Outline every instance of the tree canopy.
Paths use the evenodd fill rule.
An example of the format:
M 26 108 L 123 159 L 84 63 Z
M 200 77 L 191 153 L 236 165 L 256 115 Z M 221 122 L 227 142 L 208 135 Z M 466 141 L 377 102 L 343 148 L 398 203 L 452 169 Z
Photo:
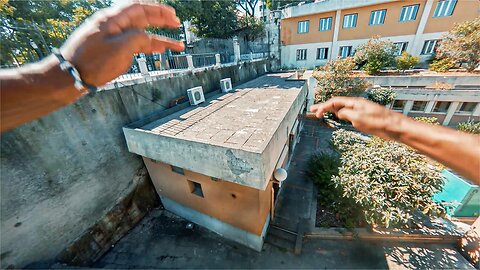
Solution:
M 178 16 L 182 21 L 188 20 L 195 26 L 190 30 L 200 37 L 209 38 L 228 38 L 234 35 L 236 30 L 238 29 L 238 23 L 236 11 L 236 5 L 235 1 L 218 1 L 202 0 L 198 1 L 180 0 L 159 0 L 159 2 L 167 4 L 175 8 Z
M 469 71 L 474 70 L 480 63 L 480 16 L 471 21 L 466 21 L 455 25 L 443 39 L 440 44 L 437 50 L 437 59 L 450 59 L 455 62 L 464 64 Z
M 28 0 L 0 0 L 0 37 L 2 41 L 2 48 L 0 56 L 0 65 L 8 65 L 21 64 L 38 60 L 41 56 L 49 53 L 51 48 L 60 46 L 74 29 L 83 22 L 86 18 L 97 10 L 111 5 L 111 0 L 68 0 L 50 1 Z

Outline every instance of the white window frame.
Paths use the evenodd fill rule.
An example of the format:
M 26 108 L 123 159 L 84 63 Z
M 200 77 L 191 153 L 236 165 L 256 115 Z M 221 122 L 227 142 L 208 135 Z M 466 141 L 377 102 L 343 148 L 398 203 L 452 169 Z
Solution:
M 395 100 L 393 101 L 392 101 L 391 105 L 391 109 L 395 111 L 403 111 L 403 110 L 405 107 L 407 100 Z M 395 108 L 395 102 L 398 102 L 396 101 L 400 102 L 404 103 L 403 104 L 401 108 Z
M 428 101 L 420 100 L 415 100 L 412 106 L 411 112 L 425 112 L 426 108 L 428 105 Z M 424 106 L 423 110 L 415 110 L 414 108 L 415 102 L 421 102 L 425 103 L 425 108 Z
M 417 4 L 413 5 L 403 6 L 401 12 L 399 19 L 399 22 L 403 22 L 412 21 L 416 20 L 420 4 Z
M 393 44 L 395 45 L 397 50 L 396 49 L 395 55 L 399 56 L 403 53 L 402 52 L 406 51 L 408 46 L 408 42 L 397 42 Z
M 353 53 L 353 47 L 351 46 L 340 46 L 339 51 L 339 55 L 341 58 L 345 58 L 351 56 Z M 346 49 L 348 53 L 345 53 L 345 51 Z
M 467 114 L 469 115 L 473 113 L 477 107 L 478 106 L 480 106 L 479 103 L 473 102 L 460 102 L 460 103 L 457 108 L 456 113 L 459 114 Z M 472 111 L 462 111 L 461 108 L 464 104 L 465 103 L 476 103 L 476 105 L 474 106 Z
M 344 17 L 342 27 L 345 28 L 355 28 L 357 24 L 358 13 L 354 13 L 352 14 L 348 14 L 344 15 Z
M 443 17 L 452 16 L 457 2 L 457 0 L 441 0 L 438 2 L 433 15 L 433 18 Z
M 297 33 L 300 34 L 308 33 L 309 31 L 309 20 L 305 20 L 303 21 L 299 21 L 297 27 Z
M 421 55 L 431 55 L 435 53 L 435 49 L 439 40 L 435 39 L 436 40 L 425 40 L 422 48 Z
M 452 102 L 450 101 L 436 101 L 434 104 L 433 109 L 432 107 L 432 111 L 431 113 L 443 114 L 447 114 L 449 109 L 450 109 L 450 106 L 452 106 Z M 448 103 L 448 106 L 445 111 L 435 111 L 436 108 L 439 103 Z
M 332 17 L 327 17 L 325 18 L 321 18 L 319 21 L 319 31 L 330 31 L 332 27 Z
M 307 49 L 297 49 L 296 52 L 296 61 L 306 61 L 307 59 Z
M 317 52 L 316 59 L 319 60 L 327 60 L 328 58 L 328 54 L 329 48 L 327 47 L 323 47 L 321 48 L 317 48 Z M 322 53 L 322 57 L 320 57 L 321 55 Z
M 382 25 L 384 24 L 387 10 L 385 9 L 381 9 L 383 10 L 376 10 L 372 11 L 370 17 L 369 21 L 369 25 Z

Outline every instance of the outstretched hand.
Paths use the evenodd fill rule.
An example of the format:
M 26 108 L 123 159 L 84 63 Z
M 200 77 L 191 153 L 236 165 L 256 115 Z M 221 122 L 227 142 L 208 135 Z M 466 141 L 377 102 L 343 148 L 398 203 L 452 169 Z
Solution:
M 173 8 L 169 6 L 149 3 L 134 3 L 121 8 L 107 8 L 96 13 L 79 27 L 66 42 L 60 50 L 64 57 L 74 65 L 78 70 L 82 79 L 88 84 L 99 86 L 108 82 L 126 72 L 132 63 L 132 58 L 135 53 L 144 53 L 163 52 L 167 49 L 178 51 L 184 50 L 183 42 L 147 34 L 144 30 L 148 27 L 178 28 L 181 24 Z
M 363 132 L 371 134 L 386 139 L 394 139 L 394 133 L 388 131 L 388 127 L 392 125 L 400 125 L 402 121 L 405 117 L 402 115 L 387 109 L 384 107 L 363 98 L 345 97 L 334 97 L 323 103 L 312 105 L 309 110 L 316 114 L 317 119 L 323 117 L 324 113 L 329 112 L 333 113 L 340 119 L 349 121 L 357 129 Z

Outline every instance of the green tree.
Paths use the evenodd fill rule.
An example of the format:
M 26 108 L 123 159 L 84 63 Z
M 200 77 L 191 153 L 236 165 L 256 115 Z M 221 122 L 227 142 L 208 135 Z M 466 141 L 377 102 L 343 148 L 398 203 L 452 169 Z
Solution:
M 472 120 L 468 120 L 470 121 L 460 123 L 458 124 L 457 129 L 463 132 L 465 132 L 473 134 L 480 134 L 480 122 L 476 122 Z
M 429 64 L 429 69 L 433 71 L 440 72 L 446 72 L 450 69 L 454 67 L 456 62 L 454 59 L 447 57 L 443 57 L 445 58 L 438 58 L 434 59 L 430 65 Z
M 0 0 L 0 38 L 2 42 L 2 48 L 0 58 L 0 64 L 4 65 L 21 64 L 38 60 L 42 56 L 47 55 L 50 51 L 51 47 L 59 47 L 75 28 L 82 23 L 84 19 L 99 9 L 110 5 L 110 0 L 81 0 L 77 1 L 69 0 L 54 1 L 22 0 L 13 1 L 5 0 Z
M 444 59 L 448 58 L 457 63 L 463 63 L 468 70 L 471 71 L 475 69 L 480 63 L 480 16 L 471 21 L 466 21 L 455 25 L 443 39 L 436 52 L 438 59 Z
M 255 17 L 247 16 L 243 16 L 238 19 L 239 29 L 240 34 L 244 36 L 247 41 L 252 41 L 262 37 L 265 35 L 265 30 L 264 23 L 259 19 Z
M 417 65 L 419 61 L 419 57 L 415 56 L 413 56 L 410 54 L 406 52 L 402 52 L 402 55 L 396 58 L 397 69 L 401 70 L 404 72 L 406 69 L 410 69 Z
M 355 66 L 354 58 L 348 57 L 344 59 L 338 59 L 334 61 L 330 61 L 324 66 L 319 68 L 319 70 L 315 71 L 313 75 L 317 81 L 317 85 L 315 97 L 315 102 L 323 102 L 334 96 L 353 96 L 364 92 L 367 88 L 368 84 L 364 79 L 356 76 L 352 72 Z
M 395 60 L 395 52 L 397 49 L 393 42 L 384 40 L 380 40 L 380 37 L 376 36 L 371 38 L 368 42 L 359 46 L 356 51 L 354 56 L 355 62 L 369 74 L 371 75 L 378 74 L 380 70 L 393 64 Z
M 384 106 L 393 102 L 396 96 L 396 94 L 394 90 L 387 88 L 376 88 L 368 91 L 368 93 L 367 98 L 372 101 Z
M 408 225 L 415 211 L 420 211 L 428 215 L 442 214 L 442 207 L 433 201 L 432 195 L 442 190 L 443 178 L 438 167 L 431 165 L 429 159 L 406 146 L 392 141 L 386 141 L 376 137 L 369 139 L 363 139 L 353 132 L 342 130 L 334 131 L 333 140 L 334 144 L 341 152 L 341 165 L 338 176 L 333 177 L 333 181 L 342 188 L 343 196 L 353 199 L 356 203 L 362 207 L 367 222 L 375 226 L 388 227 L 392 225 Z

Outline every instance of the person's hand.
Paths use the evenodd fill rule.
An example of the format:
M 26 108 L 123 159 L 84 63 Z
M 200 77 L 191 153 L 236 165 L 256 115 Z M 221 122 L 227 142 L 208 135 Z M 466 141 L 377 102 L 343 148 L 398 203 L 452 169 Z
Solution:
M 384 107 L 363 98 L 343 97 L 334 97 L 323 103 L 312 105 L 309 110 L 314 113 L 318 119 L 319 118 L 323 117 L 324 113 L 329 112 L 333 113 L 340 119 L 349 121 L 357 129 L 363 132 L 375 135 L 385 139 L 395 139 L 395 134 L 389 127 L 396 126 L 398 129 L 406 117 L 401 114 L 392 111 Z
M 163 52 L 167 49 L 178 51 L 184 50 L 183 42 L 147 34 L 144 30 L 148 27 L 178 28 L 181 24 L 173 8 L 165 5 L 140 3 L 134 3 L 121 8 L 107 8 L 96 13 L 88 19 L 73 33 L 60 50 L 64 57 L 78 69 L 82 80 L 91 85 L 100 86 L 126 72 L 132 63 L 133 55 L 141 52 L 146 53 Z

